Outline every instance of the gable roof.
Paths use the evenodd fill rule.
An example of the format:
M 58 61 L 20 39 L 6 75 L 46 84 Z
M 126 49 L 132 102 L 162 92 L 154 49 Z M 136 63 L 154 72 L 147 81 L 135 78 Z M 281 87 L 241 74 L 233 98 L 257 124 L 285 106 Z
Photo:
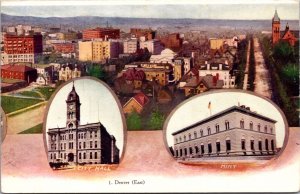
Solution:
M 141 92 L 137 94 L 133 97 L 142 107 L 146 105 L 149 101 L 149 98 L 143 93 Z

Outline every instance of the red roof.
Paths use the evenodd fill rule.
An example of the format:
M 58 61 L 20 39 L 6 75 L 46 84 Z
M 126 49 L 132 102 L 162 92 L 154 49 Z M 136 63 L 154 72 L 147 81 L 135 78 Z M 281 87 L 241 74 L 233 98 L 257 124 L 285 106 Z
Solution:
M 132 69 L 128 69 L 125 73 L 123 73 L 124 78 L 127 80 L 134 81 L 132 80 L 137 80 L 141 81 L 145 79 L 145 75 L 144 71 L 140 70 L 136 70 L 135 68 L 130 68 Z
M 19 65 L 9 64 L 7 65 L 3 65 L 1 66 L 1 70 L 5 70 L 4 69 L 9 71 L 16 72 L 26 72 L 31 71 L 36 69 L 29 67 L 25 65 Z
M 133 97 L 141 106 L 145 106 L 149 101 L 149 98 L 143 93 L 141 92 L 137 94 Z

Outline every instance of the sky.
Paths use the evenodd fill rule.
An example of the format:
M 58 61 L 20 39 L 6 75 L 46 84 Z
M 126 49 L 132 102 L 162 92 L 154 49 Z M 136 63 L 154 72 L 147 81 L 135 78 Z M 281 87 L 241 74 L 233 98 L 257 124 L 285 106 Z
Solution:
M 101 83 L 92 79 L 84 78 L 74 81 L 75 90 L 79 96 L 81 104 L 81 116 L 80 123 L 81 125 L 89 123 L 101 122 L 106 128 L 109 134 L 114 135 L 116 139 L 116 144 L 120 151 L 120 157 L 122 156 L 124 137 L 124 130 L 121 113 L 117 103 L 111 92 L 112 91 Z M 46 130 L 48 131 L 49 128 L 64 127 L 66 126 L 66 113 L 67 107 L 65 102 L 69 93 L 72 89 L 73 84 L 74 83 L 70 82 L 59 90 L 56 94 L 50 106 L 46 122 Z
M 277 147 L 282 147 L 285 136 L 286 131 L 284 120 L 279 111 L 269 102 L 257 96 L 246 93 L 240 92 L 215 92 L 213 93 L 209 92 L 192 98 L 188 100 L 181 104 L 173 110 L 173 114 L 170 114 L 170 119 L 166 125 L 165 123 L 165 129 L 166 138 L 168 146 L 174 146 L 174 139 L 172 133 L 206 118 L 210 116 L 210 111 L 208 107 L 209 102 L 211 102 L 211 115 L 213 115 L 237 104 L 249 106 L 252 111 L 256 111 L 257 113 L 270 118 L 276 121 L 275 125 L 276 139 Z
M 47 0 L 41 1 L 29 1 L 23 0 L 19 1 L 7 0 L 3 0 L 1 12 L 7 14 L 25 16 L 54 17 L 92 16 L 113 17 L 155 18 L 183 18 L 206 19 L 243 19 L 248 20 L 265 19 L 269 19 L 273 17 L 275 8 L 277 9 L 280 17 L 286 20 L 299 20 L 299 0 L 214 0 L 192 0 L 182 1 L 170 0 L 164 1 L 154 0 L 150 1 L 144 0 L 126 0 L 122 1 L 118 0 L 111 0 L 85 1 L 81 0 L 73 1 L 69 0 L 61 1 L 51 1 Z

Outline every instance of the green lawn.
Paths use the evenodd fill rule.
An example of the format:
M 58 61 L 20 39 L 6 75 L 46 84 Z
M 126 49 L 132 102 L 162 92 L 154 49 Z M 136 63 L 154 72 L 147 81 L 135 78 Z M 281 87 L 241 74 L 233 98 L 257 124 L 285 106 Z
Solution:
M 43 123 L 41 123 L 37 125 L 26 130 L 19 133 L 20 134 L 29 134 L 42 133 Z
M 39 87 L 35 89 L 40 92 L 44 95 L 45 99 L 45 100 L 49 100 L 52 94 L 54 93 L 55 89 L 56 88 L 48 87 Z
M 18 93 L 24 96 L 32 97 L 41 98 L 41 96 L 37 93 L 33 91 L 25 91 Z
M 31 106 L 40 102 L 42 102 L 42 100 L 34 99 L 27 99 L 15 97 L 7 96 L 1 96 L 1 106 L 6 114 L 22 109 L 27 107 Z

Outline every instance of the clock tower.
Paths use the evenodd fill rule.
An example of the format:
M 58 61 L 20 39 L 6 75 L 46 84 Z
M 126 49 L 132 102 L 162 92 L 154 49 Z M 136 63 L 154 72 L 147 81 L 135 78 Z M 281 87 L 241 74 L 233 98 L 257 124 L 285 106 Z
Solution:
M 275 10 L 275 12 L 274 16 L 272 20 L 272 41 L 273 45 L 279 41 L 280 39 L 280 19 L 278 15 L 277 10 Z
M 80 100 L 78 94 L 77 94 L 74 86 L 74 82 L 73 81 L 73 86 L 71 91 L 68 95 L 66 102 L 67 106 L 67 117 L 66 126 L 68 129 L 77 128 L 80 123 L 80 104 L 81 106 Z

